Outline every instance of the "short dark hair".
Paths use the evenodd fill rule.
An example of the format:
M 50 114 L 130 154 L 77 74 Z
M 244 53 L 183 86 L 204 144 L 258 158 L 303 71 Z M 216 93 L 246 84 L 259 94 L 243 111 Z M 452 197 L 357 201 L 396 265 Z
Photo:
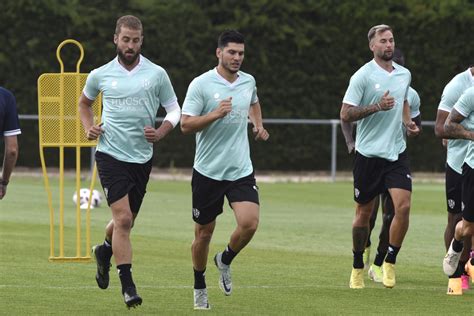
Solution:
M 227 30 L 223 32 L 219 35 L 218 42 L 217 44 L 219 48 L 223 48 L 227 46 L 230 43 L 235 43 L 244 44 L 244 36 L 239 32 L 235 30 Z
M 143 27 L 141 22 L 140 19 L 132 15 L 126 15 L 119 18 L 118 19 L 116 23 L 115 34 L 117 35 L 121 32 L 121 27 L 125 27 L 134 30 L 141 30 L 143 35 Z
M 376 34 L 385 32 L 386 31 L 391 31 L 393 34 L 392 28 L 389 26 L 384 24 L 380 24 L 380 25 L 373 26 L 369 31 L 368 34 L 368 38 L 369 44 L 373 38 L 374 38 Z
M 395 48 L 394 53 L 393 51 L 393 56 L 392 60 L 398 64 L 402 66 L 406 65 L 405 64 L 405 60 L 404 55 L 401 49 Z

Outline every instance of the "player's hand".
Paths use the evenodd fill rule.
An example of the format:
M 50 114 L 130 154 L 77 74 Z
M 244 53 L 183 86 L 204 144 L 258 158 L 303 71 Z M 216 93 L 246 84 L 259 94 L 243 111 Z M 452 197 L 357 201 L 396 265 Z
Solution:
M 378 104 L 380 106 L 380 110 L 382 111 L 386 111 L 390 110 L 394 107 L 395 103 L 395 98 L 389 95 L 389 90 L 387 90 L 379 101 Z
M 153 127 L 149 126 L 145 126 L 144 129 L 144 134 L 147 141 L 147 142 L 152 143 L 159 141 L 162 138 L 158 136 L 157 129 L 156 129 Z
M 407 133 L 407 136 L 412 137 L 416 136 L 420 133 L 420 129 L 419 128 L 415 123 L 415 122 L 412 121 L 406 124 L 405 125 Z
M 94 125 L 90 127 L 86 134 L 87 139 L 90 140 L 96 140 L 99 136 L 105 132 L 103 128 L 102 127 L 102 123 L 98 125 Z
M 270 136 L 268 132 L 263 126 L 258 126 L 260 127 L 253 127 L 253 133 L 256 141 L 263 140 L 263 141 L 267 141 L 269 137 Z
M 229 97 L 225 99 L 220 101 L 218 107 L 213 111 L 217 114 L 218 118 L 221 118 L 225 116 L 232 111 L 232 97 Z
M 355 152 L 355 145 L 354 141 L 353 141 L 346 143 L 346 144 L 348 151 L 349 155 L 350 154 Z

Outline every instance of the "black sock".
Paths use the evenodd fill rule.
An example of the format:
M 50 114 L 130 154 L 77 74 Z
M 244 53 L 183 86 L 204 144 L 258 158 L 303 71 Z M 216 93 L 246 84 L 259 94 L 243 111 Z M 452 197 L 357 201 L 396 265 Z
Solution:
M 135 285 L 132 279 L 131 270 L 132 265 L 130 264 L 122 264 L 117 266 L 118 271 L 120 279 L 122 286 L 122 294 L 129 287 L 135 287 Z
M 466 274 L 465 266 L 467 262 L 468 261 L 464 261 L 460 260 L 458 264 L 458 266 L 461 270 L 461 274 Z
M 377 251 L 374 261 L 374 264 L 377 266 L 382 266 L 382 265 L 387 253 L 385 252 L 381 252 Z
M 465 262 L 462 266 L 461 263 L 462 262 L 459 262 L 455 272 L 450 276 L 448 277 L 451 278 L 460 278 L 463 273 L 464 269 L 464 266 Z
M 463 240 L 458 241 L 454 238 L 452 243 L 452 247 L 455 252 L 461 252 L 463 249 Z
M 106 237 L 103 244 L 101 245 L 104 246 L 100 248 L 100 256 L 105 259 L 106 259 L 109 263 L 113 253 L 112 250 L 112 245 L 111 241 L 108 240 L 107 237 Z
M 221 259 L 222 263 L 227 264 L 225 265 L 230 265 L 232 261 L 238 253 L 234 252 L 230 247 L 228 244 L 227 246 L 223 253 L 222 252 L 222 257 Z
M 364 268 L 363 255 L 363 251 L 354 251 L 353 249 L 353 268 L 358 269 L 362 269 Z
M 388 252 L 385 261 L 385 262 L 393 264 L 397 263 L 396 262 L 396 258 L 398 253 L 400 249 L 400 247 L 396 247 L 390 244 L 389 243 Z
M 194 269 L 194 289 L 202 289 L 206 288 L 205 275 L 205 269 L 202 271 L 198 271 Z

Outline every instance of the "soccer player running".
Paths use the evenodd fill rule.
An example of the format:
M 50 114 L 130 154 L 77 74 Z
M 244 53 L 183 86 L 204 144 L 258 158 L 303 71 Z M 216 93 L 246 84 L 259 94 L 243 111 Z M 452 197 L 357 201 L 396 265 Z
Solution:
M 354 199 L 356 203 L 356 212 L 352 227 L 353 243 L 353 267 L 349 284 L 350 288 L 360 289 L 365 287 L 363 254 L 369 234 L 369 223 L 375 200 L 379 195 L 388 189 L 394 205 L 394 215 L 390 229 L 388 253 L 383 264 L 383 283 L 385 287 L 391 288 L 395 286 L 395 265 L 397 256 L 408 228 L 412 185 L 403 126 L 405 126 L 408 136 L 415 136 L 421 131 L 411 119 L 407 96 L 411 80 L 411 73 L 404 67 L 392 62 L 395 43 L 391 27 L 387 25 L 378 25 L 371 28 L 368 33 L 369 47 L 375 57 L 359 69 L 351 78 L 348 88 L 344 97 L 340 115 L 342 120 L 346 122 L 358 121 L 355 148 L 356 152 L 354 163 Z
M 364 267 L 368 269 L 368 275 L 371 280 L 378 283 L 382 283 L 383 279 L 382 265 L 387 253 L 389 242 L 389 233 L 390 227 L 394 214 L 394 209 L 393 202 L 387 190 L 380 195 L 380 198 L 375 198 L 373 209 L 369 224 L 369 234 L 363 256 Z M 420 98 L 416 90 L 410 87 L 408 92 L 407 99 L 410 109 L 410 116 L 417 126 L 421 129 Z M 371 233 L 375 225 L 380 201 L 382 206 L 382 224 L 380 232 L 376 255 L 372 264 L 370 264 Z M 341 127 L 348 149 L 349 155 L 355 151 L 355 143 L 353 135 L 353 124 L 341 121 Z M 392 61 L 400 65 L 405 67 L 405 59 L 403 53 L 400 49 L 395 48 Z
M 93 251 L 97 264 L 96 282 L 101 289 L 106 289 L 109 283 L 110 258 L 114 255 L 121 283 L 124 300 L 128 308 L 142 304 L 142 298 L 138 295 L 132 277 L 132 248 L 130 240 L 130 233 L 144 197 L 152 166 L 153 143 L 160 141 L 178 124 L 181 114 L 180 108 L 170 80 L 165 70 L 140 54 L 143 41 L 143 29 L 141 21 L 132 15 L 121 16 L 117 21 L 114 37 L 118 56 L 103 66 L 92 71 L 88 77 L 79 102 L 80 115 L 88 140 L 99 139 L 95 156 L 101 184 L 112 213 L 112 219 L 106 227 L 104 243 L 93 247 Z M 103 111 L 101 124 L 95 123 L 91 106 L 98 93 L 102 92 Z M 156 114 L 161 104 L 168 114 L 159 128 L 155 129 Z
M 224 31 L 219 37 L 216 52 L 218 66 L 206 72 L 193 80 L 189 86 L 183 106 L 181 129 L 184 134 L 196 133 L 196 150 L 192 180 L 192 216 L 195 223 L 195 236 L 192 246 L 192 257 L 194 272 L 194 309 L 210 309 L 208 298 L 205 277 L 209 246 L 216 223 L 216 217 L 223 212 L 224 197 L 226 197 L 235 215 L 237 225 L 226 248 L 214 256 L 214 262 L 220 272 L 219 285 L 225 295 L 232 295 L 232 285 L 230 265 L 235 257 L 251 240 L 257 228 L 259 220 L 259 198 L 250 155 L 247 131 L 249 117 L 253 125 L 255 140 L 268 140 L 269 134 L 263 126 L 261 108 L 259 101 L 254 77 L 240 70 L 244 57 L 245 44 L 243 35 L 235 30 Z
M 447 276 L 460 275 L 460 269 L 459 264 L 464 246 L 464 242 L 470 240 L 474 232 L 474 87 L 471 87 L 464 91 L 453 107 L 446 120 L 444 125 L 445 133 L 449 138 L 460 139 L 464 139 L 468 141 L 468 148 L 462 164 L 461 196 L 462 206 L 462 220 L 457 223 L 453 238 L 443 261 L 443 268 L 444 272 Z M 472 279 L 474 276 L 474 258 L 470 258 L 465 265 L 465 269 Z
M 444 125 L 449 114 L 463 92 L 474 85 L 474 68 L 472 67 L 456 75 L 444 88 L 438 108 L 437 113 L 435 127 L 435 135 L 443 140 L 447 139 L 447 153 L 445 179 L 445 186 L 448 216 L 444 236 L 446 250 L 448 250 L 454 235 L 456 224 L 462 220 L 462 167 L 469 143 L 469 140 L 463 139 L 448 139 L 452 137 L 444 130 Z M 471 240 L 465 239 L 465 246 L 455 273 L 449 276 L 447 295 L 458 295 L 462 294 L 462 289 L 469 289 L 469 278 L 464 269 L 465 265 L 469 258 L 469 250 L 471 247 Z
M 1 177 L 0 178 L 0 200 L 5 197 L 10 179 L 18 157 L 18 150 L 19 152 L 17 136 L 22 133 L 20 128 L 15 97 L 10 91 L 0 86 L 0 133 L 4 140 L 4 152 Z

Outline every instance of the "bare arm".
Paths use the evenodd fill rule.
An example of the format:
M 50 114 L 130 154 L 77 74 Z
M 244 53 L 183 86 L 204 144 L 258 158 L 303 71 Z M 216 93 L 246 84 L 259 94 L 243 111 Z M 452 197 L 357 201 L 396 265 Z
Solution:
M 98 138 L 104 131 L 99 125 L 94 125 L 94 114 L 91 107 L 94 101 L 89 99 L 82 93 L 79 99 L 79 112 L 82 123 L 88 140 L 94 140 Z
M 224 117 L 232 111 L 231 97 L 221 101 L 218 106 L 215 110 L 205 115 L 199 116 L 191 116 L 184 114 L 181 117 L 181 131 L 185 134 L 190 134 L 198 132 L 204 129 L 212 123 L 217 120 Z
M 341 120 L 341 128 L 344 136 L 348 151 L 348 153 L 352 153 L 354 151 L 355 147 L 355 142 L 353 136 L 353 124 L 349 122 L 346 122 Z
M 421 131 L 421 130 L 418 126 L 411 118 L 411 113 L 409 103 L 405 99 L 403 106 L 403 123 L 406 129 L 407 136 L 412 137 L 417 136 Z
M 16 164 L 18 156 L 18 143 L 16 135 L 12 136 L 4 136 L 5 150 L 2 171 L 2 176 L 0 180 L 0 200 L 6 195 L 6 191 L 9 180 L 10 180 L 11 174 Z
M 364 106 L 355 106 L 344 103 L 343 102 L 340 114 L 340 120 L 347 122 L 352 122 L 357 121 L 366 117 L 374 113 L 381 111 L 387 111 L 392 109 L 395 104 L 395 101 L 393 97 L 389 95 L 389 91 L 386 91 L 379 101 L 377 103 Z
M 445 133 L 444 125 L 449 114 L 449 112 L 442 110 L 438 110 L 437 113 L 435 124 L 435 133 L 436 137 L 445 139 L 450 138 L 446 132 Z
M 259 102 L 256 103 L 251 105 L 249 111 L 249 118 L 253 125 L 253 131 L 255 138 L 255 140 L 262 140 L 266 141 L 269 137 L 269 133 L 267 131 L 263 126 L 261 107 Z
M 460 123 L 466 118 L 453 108 L 447 118 L 444 124 L 444 129 L 445 133 L 448 138 L 465 139 L 470 140 L 474 140 L 474 132 L 466 130 Z
M 341 121 L 346 122 L 352 122 L 357 121 L 379 111 L 380 111 L 379 106 L 378 104 L 372 104 L 367 106 L 361 107 L 363 106 L 355 106 L 344 103 L 343 102 L 340 113 L 340 117 Z
M 153 128 L 155 127 L 148 126 L 144 127 L 144 131 L 145 137 L 146 138 L 148 142 L 157 142 L 161 140 L 162 139 L 174 129 L 174 127 L 169 121 L 165 120 L 164 120 L 158 129 Z

